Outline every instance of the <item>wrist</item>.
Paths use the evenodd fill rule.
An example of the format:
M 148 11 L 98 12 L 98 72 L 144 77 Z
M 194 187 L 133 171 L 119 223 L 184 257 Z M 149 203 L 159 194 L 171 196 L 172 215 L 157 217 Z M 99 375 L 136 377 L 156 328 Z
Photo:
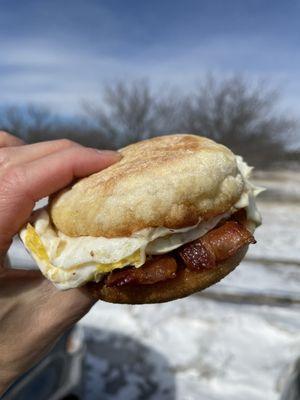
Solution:
M 63 292 L 58 291 L 49 281 L 44 280 L 40 274 L 32 276 L 28 271 L 22 275 L 18 272 L 12 270 L 0 279 L 0 362 L 0 398 L 16 379 L 39 361 L 50 349 L 60 335 L 87 312 L 94 302 L 87 292 L 81 288 Z

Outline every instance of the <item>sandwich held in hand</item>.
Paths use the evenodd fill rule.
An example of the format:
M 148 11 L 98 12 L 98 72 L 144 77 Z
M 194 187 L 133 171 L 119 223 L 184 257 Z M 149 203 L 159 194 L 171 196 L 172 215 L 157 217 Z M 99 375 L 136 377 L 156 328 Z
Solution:
M 246 252 L 249 244 L 256 243 L 253 235 L 255 228 L 262 222 L 255 203 L 255 196 L 261 191 L 249 181 L 251 169 L 240 157 L 235 155 L 227 148 L 204 137 L 182 134 L 176 134 L 154 138 L 136 143 L 121 149 L 122 159 L 106 169 L 80 180 L 52 197 L 47 207 L 34 212 L 30 222 L 20 232 L 21 239 L 44 275 L 60 289 L 67 289 L 85 285 L 96 298 L 115 303 L 150 303 L 167 301 L 183 297 L 212 285 L 228 274 L 240 263 Z

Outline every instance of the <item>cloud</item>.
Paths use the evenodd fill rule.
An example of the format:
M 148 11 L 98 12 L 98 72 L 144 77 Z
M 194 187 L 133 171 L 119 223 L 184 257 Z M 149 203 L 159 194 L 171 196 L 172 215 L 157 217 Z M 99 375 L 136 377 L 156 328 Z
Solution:
M 1 103 L 25 103 L 30 102 L 48 105 L 54 110 L 66 113 L 76 112 L 82 98 L 99 99 L 102 84 L 116 79 L 127 80 L 148 77 L 156 89 L 166 82 L 187 89 L 193 88 L 195 82 L 211 71 L 220 76 L 235 73 L 245 73 L 250 79 L 267 78 L 274 84 L 284 87 L 284 104 L 294 110 L 299 109 L 299 100 L 300 82 L 298 68 L 300 64 L 300 55 L 283 43 L 273 41 L 267 36 L 262 38 L 254 34 L 241 36 L 223 34 L 214 36 L 201 41 L 179 46 L 172 40 L 167 47 L 165 42 L 156 41 L 149 45 L 128 53 L 116 51 L 115 37 L 111 39 L 111 50 L 109 38 L 105 44 L 105 50 L 100 43 L 98 51 L 86 45 L 84 40 L 78 41 L 77 46 L 68 46 L 63 40 L 59 42 L 50 37 L 25 38 L 17 41 L 13 37 L 0 45 L 0 75 Z

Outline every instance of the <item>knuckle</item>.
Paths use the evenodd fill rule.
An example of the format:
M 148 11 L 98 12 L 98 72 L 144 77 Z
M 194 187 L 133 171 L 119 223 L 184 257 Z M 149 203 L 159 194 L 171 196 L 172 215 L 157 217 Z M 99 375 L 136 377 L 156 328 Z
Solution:
M 60 139 L 57 141 L 59 145 L 60 145 L 65 148 L 67 148 L 72 147 L 77 145 L 77 143 L 69 139 L 63 138 L 64 139 Z
M 2 192 L 6 192 L 20 187 L 23 183 L 25 179 L 25 171 L 19 166 L 8 167 L 1 175 L 0 184 L 0 191 Z
M 0 148 L 0 169 L 2 169 L 7 168 L 10 164 L 11 159 L 10 155 L 10 151 L 6 148 Z
M 0 147 L 13 146 L 24 144 L 24 141 L 21 139 L 5 131 L 1 130 L 0 131 Z

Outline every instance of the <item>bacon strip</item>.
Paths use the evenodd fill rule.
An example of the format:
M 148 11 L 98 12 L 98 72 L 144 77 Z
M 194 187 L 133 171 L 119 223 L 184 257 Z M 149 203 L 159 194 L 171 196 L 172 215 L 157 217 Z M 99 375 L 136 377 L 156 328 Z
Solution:
M 235 220 L 231 220 L 212 230 L 196 241 L 187 244 L 179 248 L 176 252 L 184 262 L 185 266 L 191 269 L 200 271 L 204 269 L 214 268 L 218 262 L 225 260 L 237 252 L 242 247 L 248 244 L 256 242 L 251 233 L 240 223 L 245 217 L 242 213 L 237 213 L 233 216 Z M 109 287 L 121 287 L 130 284 L 150 285 L 170 279 L 175 278 L 177 270 L 177 263 L 175 257 L 168 255 L 162 256 L 155 256 L 139 268 L 129 267 L 111 272 L 107 277 L 105 283 Z
M 228 221 L 219 227 L 212 230 L 199 239 L 185 245 L 179 249 L 179 254 L 182 259 L 188 268 L 198 270 L 214 268 L 218 262 L 226 259 L 236 253 L 239 249 L 245 245 L 256 242 L 252 234 L 242 225 L 235 221 Z
M 132 267 L 111 272 L 108 276 L 106 280 L 106 286 L 110 287 L 114 286 L 119 287 L 130 284 L 137 284 L 148 285 L 174 278 L 175 278 L 177 269 L 177 263 L 174 257 L 168 256 L 163 256 L 161 257 L 156 257 L 151 260 L 147 261 L 142 267 L 138 268 Z
M 246 208 L 241 208 L 243 209 L 240 209 L 234 213 L 232 214 L 230 219 L 233 220 L 237 221 L 240 224 L 244 226 L 246 225 L 247 221 L 247 213 L 245 209 Z
M 200 238 L 195 241 L 187 244 L 179 248 L 178 254 L 182 259 L 187 267 L 191 269 L 198 270 L 214 268 L 216 264 L 216 259 L 214 254 L 209 247 L 205 247 Z

